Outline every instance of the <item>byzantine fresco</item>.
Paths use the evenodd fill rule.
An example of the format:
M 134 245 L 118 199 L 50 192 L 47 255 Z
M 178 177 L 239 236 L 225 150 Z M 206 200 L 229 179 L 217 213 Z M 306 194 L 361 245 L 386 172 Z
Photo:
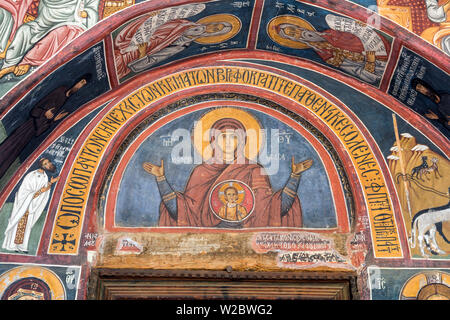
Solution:
M 450 231 L 449 200 L 450 184 L 446 178 L 449 164 L 448 157 L 441 154 L 435 146 L 417 140 L 417 135 L 407 130 L 399 131 L 394 128 L 394 132 L 397 138 L 393 140 L 393 144 L 387 157 L 391 173 L 395 181 L 402 206 L 403 216 L 409 240 L 412 256 L 416 258 L 448 259 L 450 251 L 449 241 Z M 389 93 L 397 99 L 422 116 L 438 129 L 448 138 L 450 133 L 449 129 L 448 90 L 445 84 L 449 74 L 412 51 L 403 46 L 397 66 L 390 83 Z
M 417 258 L 440 259 L 449 259 L 450 249 L 450 183 L 447 177 L 450 166 L 449 160 L 435 152 L 432 147 L 418 143 L 414 136 L 406 132 L 399 135 L 399 140 L 394 143 L 390 154 L 387 158 L 389 162 L 389 168 L 394 179 L 401 203 L 405 225 L 407 232 L 412 257 Z
M 50 0 L 4 0 L 0 5 L 0 16 L 2 22 L 0 26 L 0 96 L 3 95 L 82 33 L 91 28 L 98 22 L 111 16 L 120 11 L 143 2 L 143 0 L 64 0 L 55 5 Z M 448 35 L 448 18 L 449 2 L 444 0 L 353 0 L 352 2 L 372 10 L 404 27 L 449 54 Z M 327 21 L 328 25 L 322 21 L 317 25 L 297 14 L 309 12 L 311 19 L 316 10 L 294 1 L 277 1 L 266 1 L 268 7 L 277 11 L 277 15 L 292 15 L 298 18 L 291 24 L 298 27 L 336 29 L 336 23 Z M 219 14 L 233 14 L 226 7 L 250 11 L 254 5 L 253 0 L 213 3 L 205 3 L 212 16 L 214 6 L 221 7 Z M 201 50 L 207 52 L 213 43 L 222 47 L 237 47 L 231 42 L 214 37 L 202 42 L 204 37 L 197 36 L 201 41 L 193 40 L 189 43 L 208 44 Z M 275 46 L 283 48 L 299 49 L 298 39 L 282 38 L 288 34 L 283 33 L 280 40 L 276 34 L 271 36 Z M 235 26 L 243 23 L 243 30 L 249 30 L 241 18 L 247 14 L 234 14 L 239 18 L 220 17 L 225 23 L 227 19 Z M 370 57 L 378 65 L 382 64 L 381 44 L 376 52 L 375 59 L 371 53 Z M 362 45 L 353 40 L 355 49 L 360 50 Z M 147 33 L 152 28 L 158 28 L 155 24 L 149 28 L 147 23 Z M 174 15 L 173 19 L 183 19 L 188 18 Z M 120 43 L 119 50 L 124 50 L 124 44 Z M 337 61 L 330 63 L 336 68 Z M 199 23 L 212 23 L 206 20 Z M 386 42 L 383 35 L 381 41 Z M 268 42 L 265 46 L 273 46 Z M 323 52 L 318 54 L 323 58 Z M 273 23 L 281 22 L 284 18 Z M 340 42 L 345 41 L 341 36 Z
M 372 300 L 450 300 L 450 269 L 412 268 L 382 268 L 371 266 L 368 268 L 370 295 Z
M 362 81 L 378 87 L 382 79 L 391 54 L 392 37 L 373 28 L 363 22 L 339 15 L 327 10 L 295 1 L 288 1 L 280 2 L 276 0 L 265 1 L 259 34 L 257 48 L 300 57 L 317 62 L 345 73 Z
M 313 101 L 319 97 L 319 93 L 314 93 L 314 98 L 311 98 L 312 91 L 294 83 L 285 80 L 277 76 L 263 72 L 245 68 L 227 67 L 216 67 L 210 68 L 191 70 L 185 70 L 176 74 L 168 76 L 162 80 L 156 80 L 140 89 L 131 96 L 126 98 L 114 108 L 108 114 L 92 133 L 91 137 L 87 139 L 82 149 L 85 150 L 83 157 L 79 156 L 75 162 L 75 166 L 71 175 L 67 179 L 64 189 L 68 199 L 70 199 L 71 187 L 72 182 L 77 182 L 79 188 L 83 188 L 76 199 L 79 205 L 78 214 L 83 216 L 86 211 L 86 205 L 91 184 L 88 179 L 80 180 L 80 170 L 84 170 L 89 176 L 93 174 L 93 170 L 87 170 L 85 166 L 86 161 L 91 162 L 91 167 L 97 164 L 100 158 L 104 153 L 111 138 L 121 127 L 125 128 L 128 121 L 132 121 L 133 115 L 145 105 L 145 100 L 155 102 L 158 97 L 163 97 L 167 96 L 168 92 L 158 90 L 156 86 L 165 83 L 166 88 L 175 92 L 180 89 L 181 85 L 189 87 L 195 85 L 194 79 L 201 80 L 204 86 L 216 83 L 243 83 L 247 81 L 250 86 L 251 78 L 244 75 L 254 74 L 254 79 L 260 79 L 258 86 L 269 88 L 274 81 L 280 82 L 283 80 L 285 85 L 295 89 L 287 90 L 278 89 L 279 93 L 283 92 L 286 96 L 297 97 L 296 100 L 305 107 L 324 118 L 324 122 L 329 122 L 332 127 L 332 118 L 328 116 L 318 108 L 311 107 Z M 386 232 L 386 223 L 382 226 L 384 231 L 376 234 L 378 250 L 377 254 L 382 255 L 388 255 L 402 256 L 402 252 L 398 238 L 392 242 L 392 233 L 397 237 L 397 227 L 389 195 L 384 179 L 380 174 L 381 170 L 373 167 L 377 163 L 373 155 L 370 150 L 369 144 L 364 140 L 359 140 L 359 138 L 364 139 L 362 133 L 355 131 L 351 131 L 351 137 L 343 138 L 346 142 L 346 148 L 351 148 L 350 141 L 359 141 L 360 144 L 364 144 L 364 148 L 367 152 L 363 155 L 366 160 L 371 162 L 373 166 L 369 167 L 360 166 L 359 170 L 361 171 L 361 177 L 366 185 L 365 190 L 367 190 L 366 196 L 371 206 L 371 222 L 374 223 L 373 217 L 380 214 L 389 217 L 389 230 Z M 166 166 L 171 164 L 166 159 L 156 158 L 149 161 L 144 159 L 141 164 L 135 164 L 135 168 L 147 167 L 145 171 L 136 171 L 136 181 L 143 177 L 149 173 L 152 178 L 160 177 L 162 181 L 152 180 L 152 183 L 163 182 L 161 185 L 162 195 L 169 202 L 177 199 L 175 190 L 182 192 L 185 188 L 184 184 L 188 181 L 187 177 L 181 184 L 181 186 L 174 189 L 165 177 L 167 170 Z M 132 193 L 136 194 L 131 187 L 120 188 L 116 188 L 122 181 L 120 170 L 127 166 L 127 160 L 119 165 L 120 169 L 118 174 L 112 176 L 112 186 L 111 193 L 106 192 L 104 197 L 108 196 L 109 203 L 112 203 L 111 208 L 105 210 L 109 215 L 116 210 L 116 194 L 122 192 L 130 192 L 129 196 L 124 199 L 133 198 Z M 72 235 L 76 239 L 80 238 L 81 226 L 67 225 L 61 224 L 67 230 L 71 229 L 68 235 Z M 196 222 L 185 223 L 181 226 L 194 227 L 211 227 L 211 225 L 202 225 Z M 58 212 L 58 215 L 71 214 L 68 210 L 70 203 L 66 203 L 64 199 L 63 204 L 65 209 Z M 285 161 L 291 160 L 291 168 L 293 168 L 292 162 L 295 163 L 296 156 L 292 161 L 288 154 L 284 156 Z M 191 131 L 182 126 L 181 128 L 189 136 Z M 333 106 L 333 110 L 342 115 L 337 106 Z M 175 207 L 176 201 L 172 201 L 173 205 L 171 205 L 174 213 L 176 211 Z M 300 224 L 285 224 L 286 227 L 298 226 Z M 224 106 L 231 104 L 235 105 L 238 102 L 234 101 L 226 103 Z M 357 153 L 354 153 L 355 160 L 362 156 Z M 61 249 L 56 246 L 51 250 L 57 252 Z M 114 119 L 116 119 L 115 126 L 109 122 Z M 197 119 L 189 119 L 189 123 L 194 123 Z M 117 156 L 118 159 L 129 159 L 128 154 L 125 158 Z M 383 199 L 381 207 L 380 201 L 375 199 L 375 197 Z M 172 149 L 180 151 L 180 146 Z M 374 185 L 374 181 L 379 181 L 379 185 Z M 280 224 L 268 225 L 270 226 L 283 226 Z M 185 103 L 186 100 L 182 99 L 179 103 Z M 128 108 L 127 112 L 123 112 L 123 108 Z M 294 193 L 288 190 L 287 192 L 294 196 Z M 345 118 L 348 124 L 351 119 Z M 112 173 L 115 169 L 107 169 Z M 281 189 L 283 181 L 279 181 Z M 135 228 L 146 227 L 137 225 Z M 152 150 L 157 144 L 152 144 Z M 334 158 L 334 164 L 339 162 Z M 327 158 L 321 155 L 322 160 Z M 273 79 L 269 83 L 267 79 Z M 178 112 L 176 116 L 182 116 Z M 293 178 L 299 174 L 293 174 Z M 134 226 L 122 226 L 125 228 Z M 333 171 L 327 170 L 328 174 Z M 389 231 L 390 235 L 384 234 Z M 228 78 L 223 76 L 229 74 Z M 178 84 L 174 85 L 176 79 Z M 341 205 L 345 202 L 339 201 Z M 199 203 L 203 201 L 197 201 L 194 203 Z M 208 137 L 207 142 L 211 143 Z M 352 128 L 357 128 L 352 124 Z M 249 185 L 247 182 L 243 181 L 245 184 Z M 208 197 L 208 195 L 203 195 L 203 197 Z M 174 214 L 170 217 L 178 216 Z M 152 225 L 147 225 L 147 227 L 152 227 Z M 321 225 L 327 229 L 326 225 Z M 126 149 L 130 151 L 135 149 Z M 294 190 L 297 184 L 294 184 Z M 172 84 L 167 81 L 171 80 Z M 191 150 L 189 145 L 188 151 Z M 171 149 L 166 152 L 170 153 Z M 247 104 L 245 101 L 241 103 Z M 367 174 L 363 172 L 367 170 Z M 170 116 L 175 118 L 175 115 Z M 191 139 L 184 139 L 188 141 Z M 232 178 L 227 180 L 234 180 Z M 243 191 L 245 194 L 245 187 Z M 126 200 L 127 203 L 131 202 Z
M 317 152 L 305 138 L 286 124 L 264 113 L 237 107 L 226 106 L 203 110 L 186 114 L 160 128 L 147 137 L 130 159 L 122 177 L 116 206 L 115 225 L 125 227 L 173 227 L 240 228 L 285 227 L 320 229 L 337 227 L 336 211 L 326 170 Z M 200 137 L 210 134 L 210 140 L 183 146 L 177 133 L 182 131 Z M 256 148 L 251 150 L 251 133 L 257 134 Z M 144 190 L 148 197 L 138 197 Z M 259 134 L 264 129 L 265 137 Z
M 386 17 L 411 31 L 449 55 L 450 51 L 449 41 L 450 27 L 449 21 L 450 17 L 450 2 L 447 0 L 378 0 L 377 5 L 379 14 Z
M 336 86 L 336 80 L 329 79 L 325 80 L 306 70 L 290 66 L 259 61 L 262 64 L 286 68 L 291 72 L 300 74 L 308 80 L 321 83 L 322 88 L 335 95 L 339 95 L 341 100 L 349 106 L 368 127 L 385 157 L 400 198 L 405 226 L 410 242 L 410 247 L 414 258 L 448 259 L 450 229 L 449 231 L 448 202 L 449 198 L 448 194 L 450 185 L 445 173 L 449 164 L 447 155 L 420 132 L 399 117 L 397 130 L 402 148 L 403 166 L 401 166 L 395 134 L 396 130 L 392 120 L 392 112 L 377 102 L 366 97 L 359 92 L 348 87 Z M 428 209 L 432 210 L 434 208 L 442 208 L 442 213 L 436 215 L 440 217 L 434 224 L 423 225 L 422 235 L 411 233 L 414 216 L 420 217 Z M 422 96 L 424 102 L 431 100 L 424 95 L 415 94 L 408 83 L 402 81 L 406 89 L 402 91 L 419 100 Z M 425 110 L 434 110 L 437 114 L 439 110 L 435 103 L 429 102 Z M 443 71 L 434 66 L 433 71 L 444 79 Z M 422 102 L 416 101 L 417 106 L 424 107 Z M 409 189 L 409 196 L 405 195 L 405 188 Z M 418 244 L 418 235 L 422 240 L 422 244 Z M 432 82 L 438 85 L 443 85 L 438 82 Z M 430 72 L 427 80 L 431 78 Z M 421 69 L 425 71 L 425 65 Z
M 350 0 L 350 1 L 365 7 L 398 24 L 412 32 L 449 55 L 450 55 L 449 44 L 449 19 L 450 5 L 448 0 Z
M 56 2 L 49 0 L 23 0 L 19 1 L 5 0 L 0 5 L 0 16 L 2 17 L 0 27 L 0 59 L 1 63 L 0 78 L 1 93 L 15 85 L 35 68 L 41 65 L 83 32 L 95 25 L 98 21 L 99 0 L 65 0 Z
M 93 47 L 75 54 L 73 59 L 49 73 L 33 90 L 26 88 L 11 109 L 2 109 L 0 131 L 0 299 L 78 299 L 81 265 L 95 261 L 96 254 L 105 243 L 102 227 L 97 230 L 97 218 L 106 224 L 105 230 L 123 232 L 113 246 L 106 246 L 112 256 L 159 259 L 148 252 L 165 246 L 171 231 L 176 232 L 180 243 L 167 242 L 167 248 L 178 259 L 184 255 L 200 257 L 225 250 L 221 242 L 238 230 L 269 229 L 234 238 L 232 245 L 256 256 L 255 261 L 267 263 L 268 268 L 291 269 L 327 268 L 360 271 L 369 264 L 367 289 L 372 300 L 449 299 L 449 269 L 443 268 L 450 257 L 449 175 L 448 144 L 448 73 L 401 42 L 397 45 L 395 35 L 380 31 L 377 24 L 357 20 L 306 2 L 265 0 L 258 9 L 253 0 L 196 2 L 140 14 L 101 36 Z M 331 130 L 336 123 L 329 119 L 357 120 L 365 146 L 371 153 L 349 156 L 377 157 L 375 162 L 381 181 L 374 183 L 377 177 L 351 176 L 362 187 L 367 207 L 355 214 L 351 194 L 341 161 L 322 134 L 298 115 L 292 123 L 279 115 L 280 106 L 258 106 L 237 95 L 219 103 L 181 95 L 176 108 L 159 113 L 134 130 L 109 169 L 104 190 L 97 199 L 99 186 L 85 184 L 104 163 L 97 159 L 109 157 L 108 140 L 116 133 L 124 134 L 129 116 L 138 109 L 114 110 L 106 114 L 111 122 L 90 123 L 106 105 L 93 107 L 90 102 L 100 96 L 123 97 L 122 84 L 131 83 L 138 76 L 195 56 L 235 50 L 241 55 L 229 65 L 206 70 L 193 69 L 158 88 L 165 94 L 156 99 L 168 97 L 179 89 L 202 85 L 195 76 L 210 74 L 235 75 L 222 89 L 229 90 L 233 85 L 250 86 L 238 64 L 260 68 L 259 89 L 268 89 L 268 79 L 277 79 L 278 89 L 270 88 L 272 94 L 282 94 L 282 72 L 298 76 L 340 101 L 347 111 L 332 108 L 329 115 L 310 109 Z M 146 1 L 132 0 L 64 0 L 53 6 L 51 0 L 7 0 L 0 2 L 0 97 L 99 21 Z M 448 54 L 448 0 L 351 0 L 407 28 Z M 409 117 L 371 96 L 363 90 L 385 91 L 412 111 Z M 98 153 L 82 160 L 72 148 L 82 132 L 86 143 L 96 143 Z M 363 82 L 364 90 L 351 87 L 329 75 L 330 69 Z M 285 62 L 297 58 L 323 66 L 323 74 Z M 284 95 L 301 104 L 311 88 L 290 97 L 285 85 Z M 83 131 L 89 124 L 103 126 L 102 137 Z M 38 154 L 34 151 L 57 131 L 62 133 Z M 241 56 L 252 42 L 257 52 L 270 55 Z M 99 200 L 100 216 L 92 214 L 93 201 Z M 279 53 L 287 60 L 269 58 L 271 53 Z M 216 235 L 195 235 L 195 229 Z M 67 181 L 59 181 L 64 169 L 68 176 Z M 37 260 L 48 264 L 28 264 Z
M 36 89 L 21 100 L 14 109 L 9 112 L 1 119 L 2 135 L 0 139 L 0 176 L 4 178 L 11 165 L 16 167 L 22 162 L 70 115 L 76 112 L 82 105 L 110 89 L 104 58 L 103 43 L 99 43 L 81 54 L 60 68 L 41 82 Z
M 395 140 L 395 132 L 392 115 L 392 110 L 388 109 L 385 104 L 368 96 L 362 91 L 343 84 L 342 81 L 315 72 L 307 69 L 275 61 L 243 59 L 244 61 L 263 66 L 267 66 L 283 70 L 300 76 L 304 79 L 314 83 L 318 83 L 322 89 L 334 96 L 338 97 L 346 106 L 352 110 L 368 129 L 384 156 L 387 157 L 391 154 L 392 145 Z M 431 137 L 421 130 L 410 123 L 402 117 L 397 116 L 398 129 L 400 133 L 406 132 L 415 137 L 417 143 L 432 146 L 436 146 L 435 150 L 442 158 L 447 158 L 445 151 L 438 147 Z M 414 95 L 406 82 L 402 82 L 405 86 L 404 92 Z M 444 71 L 436 67 L 435 71 L 443 77 Z M 417 94 L 415 99 L 423 98 L 426 103 L 427 97 Z M 438 110 L 436 106 L 430 103 L 429 108 L 433 110 Z M 420 106 L 421 104 L 418 100 L 416 105 Z
M 88 123 L 101 109 L 101 107 L 90 113 L 59 137 L 42 153 L 39 156 L 35 162 L 28 170 L 21 180 L 19 180 L 1 206 L 0 213 L 0 253 L 21 254 L 36 255 L 38 246 L 40 242 L 50 203 L 55 186 L 59 179 L 60 172 L 62 171 L 65 161 L 77 138 Z
M 408 48 L 403 47 L 400 53 L 396 68 L 390 82 L 388 93 L 425 118 L 439 130 L 448 138 L 450 137 L 450 91 L 448 87 L 447 82 L 449 75 L 446 71 L 441 69 Z
M 22 265 L 12 264 L 0 264 L 0 300 L 76 300 L 80 277 L 81 267 L 77 266 L 41 265 L 26 264 Z
M 141 16 L 121 27 L 112 33 L 112 37 L 114 45 L 114 58 L 118 78 L 121 83 L 134 75 L 153 67 L 197 53 L 207 53 L 212 51 L 245 48 L 246 46 L 253 5 L 253 1 L 247 1 L 245 6 L 238 7 L 229 2 L 212 2 L 186 5 L 167 8 Z

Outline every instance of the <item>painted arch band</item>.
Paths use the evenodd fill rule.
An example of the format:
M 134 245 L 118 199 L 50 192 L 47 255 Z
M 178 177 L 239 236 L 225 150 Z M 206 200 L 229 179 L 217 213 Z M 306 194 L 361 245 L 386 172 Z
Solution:
M 127 125 L 130 120 L 141 111 L 163 98 L 186 89 L 217 84 L 239 85 L 262 89 L 287 98 L 313 113 L 316 118 L 331 129 L 349 155 L 362 185 L 372 233 L 375 257 L 397 258 L 402 256 L 397 224 L 383 173 L 366 139 L 352 119 L 339 107 L 317 92 L 300 83 L 274 73 L 260 71 L 256 69 L 236 67 L 211 67 L 200 69 L 189 69 L 154 81 L 137 90 L 123 99 L 107 113 L 92 131 L 77 155 L 65 184 L 56 215 L 49 250 L 49 254 L 74 254 L 78 252 L 82 227 L 89 193 L 92 188 L 93 178 L 109 144 L 121 128 Z M 78 224 L 62 228 L 57 222 L 63 214 L 72 214 L 80 218 Z M 73 241 L 72 249 L 65 248 L 64 253 L 58 243 L 67 238 Z

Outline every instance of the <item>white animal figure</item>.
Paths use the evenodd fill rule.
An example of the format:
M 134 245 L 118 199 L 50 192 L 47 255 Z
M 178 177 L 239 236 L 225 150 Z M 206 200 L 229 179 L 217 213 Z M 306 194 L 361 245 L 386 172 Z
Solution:
M 450 201 L 446 205 L 434 208 L 426 209 L 419 211 L 414 217 L 412 221 L 412 228 L 411 226 L 412 234 L 410 240 L 409 238 L 411 248 L 415 248 L 416 244 L 416 236 L 419 243 L 419 246 L 422 256 L 429 257 L 429 255 L 425 253 L 425 244 L 430 252 L 433 254 L 443 254 L 447 253 L 440 249 L 436 242 L 436 231 L 438 231 L 446 242 L 450 243 L 442 231 L 442 223 L 445 221 L 450 221 Z

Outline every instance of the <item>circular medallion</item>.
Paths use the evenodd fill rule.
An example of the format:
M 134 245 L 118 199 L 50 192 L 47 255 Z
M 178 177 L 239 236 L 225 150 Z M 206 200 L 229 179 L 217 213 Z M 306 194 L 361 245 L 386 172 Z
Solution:
M 2 300 L 51 300 L 51 294 L 49 286 L 43 281 L 37 278 L 33 277 L 28 277 L 16 281 L 8 287 L 5 291 L 2 296 Z
M 436 271 L 432 271 L 413 275 L 404 285 L 400 294 L 400 300 L 450 300 L 450 275 L 444 272 Z
M 209 196 L 209 204 L 212 211 L 216 217 L 224 221 L 231 222 L 241 222 L 245 220 L 253 213 L 255 203 L 255 199 L 252 189 L 246 184 L 237 180 L 226 180 L 214 186 Z
M 2 300 L 22 300 L 26 299 L 37 300 L 64 300 L 66 296 L 64 286 L 58 276 L 52 271 L 48 269 L 36 266 L 22 266 L 11 269 L 0 276 L 0 294 Z

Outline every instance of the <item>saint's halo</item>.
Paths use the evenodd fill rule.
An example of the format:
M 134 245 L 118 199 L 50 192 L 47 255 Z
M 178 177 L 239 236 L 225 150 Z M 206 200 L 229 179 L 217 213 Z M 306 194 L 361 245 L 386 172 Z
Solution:
M 255 159 L 258 155 L 264 139 L 264 134 L 262 130 L 259 121 L 249 113 L 242 109 L 231 107 L 221 107 L 212 110 L 206 113 L 194 124 L 193 135 L 193 143 L 197 152 L 202 155 L 204 162 L 212 157 L 212 152 L 210 142 L 210 130 L 216 121 L 226 118 L 234 119 L 240 122 L 245 128 L 246 132 L 245 157 L 251 160 Z
M 241 27 L 241 23 L 240 19 L 235 16 L 231 14 L 215 14 L 199 19 L 196 23 L 205 25 L 209 24 L 214 23 L 228 22 L 232 26 L 231 30 L 227 33 L 219 35 L 213 36 L 206 36 L 197 38 L 194 42 L 201 44 L 215 44 L 223 42 L 228 40 L 232 38 L 240 31 Z
M 281 15 L 283 16 L 278 16 L 272 19 L 267 26 L 267 32 L 270 38 L 277 43 L 283 46 L 295 49 L 307 49 L 310 47 L 302 42 L 289 39 L 282 37 L 279 33 L 279 26 L 283 24 L 289 24 L 295 26 L 293 27 L 298 27 L 306 29 L 312 31 L 316 31 L 316 29 L 307 21 L 301 18 L 291 15 Z

